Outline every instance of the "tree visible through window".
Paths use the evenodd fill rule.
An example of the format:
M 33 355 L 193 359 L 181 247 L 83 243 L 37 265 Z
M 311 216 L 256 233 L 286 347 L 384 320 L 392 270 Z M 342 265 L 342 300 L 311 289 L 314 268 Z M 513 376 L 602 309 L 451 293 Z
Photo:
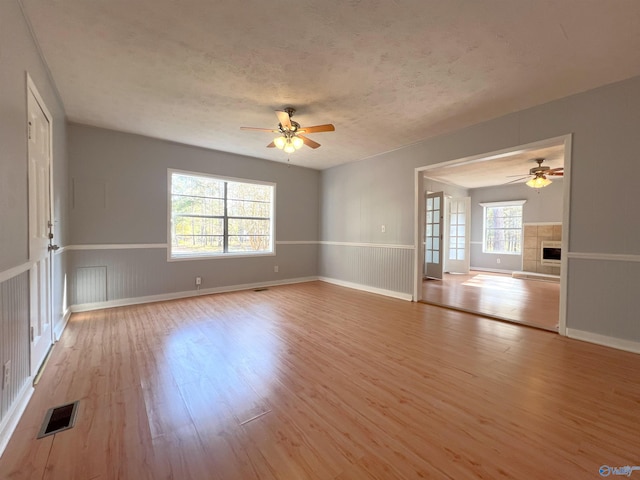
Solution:
M 273 252 L 273 203 L 275 186 L 271 184 L 257 183 L 170 170 L 170 258 L 179 258 L 219 256 L 238 254 L 261 254 Z
M 483 253 L 517 254 L 521 254 L 522 248 L 522 227 L 523 207 L 524 201 L 515 201 L 511 202 L 503 202 L 483 203 L 479 204 L 484 207 L 484 226 Z

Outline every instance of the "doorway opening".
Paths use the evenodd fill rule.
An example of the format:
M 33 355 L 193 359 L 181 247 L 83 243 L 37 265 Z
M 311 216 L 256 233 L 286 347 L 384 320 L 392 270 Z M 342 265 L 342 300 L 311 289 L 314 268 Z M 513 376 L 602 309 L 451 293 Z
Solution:
M 560 252 L 567 251 L 569 230 L 571 134 L 538 142 L 422 167 L 415 169 L 415 264 L 414 301 L 421 301 L 557 332 L 564 336 L 566 329 L 566 281 L 567 259 Z M 552 174 L 544 188 L 533 188 L 524 183 L 533 178 L 530 169 L 537 167 L 539 158 Z M 543 259 L 543 245 L 549 247 L 544 250 L 561 258 Z M 436 202 L 441 202 L 439 212 L 435 208 Z

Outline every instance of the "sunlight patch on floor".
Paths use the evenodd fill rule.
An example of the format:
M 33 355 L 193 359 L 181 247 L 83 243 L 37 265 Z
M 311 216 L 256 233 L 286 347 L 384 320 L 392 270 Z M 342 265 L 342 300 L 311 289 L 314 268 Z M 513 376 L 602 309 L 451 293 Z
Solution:
M 481 288 L 485 288 L 495 290 L 507 291 L 511 289 L 513 285 L 513 279 L 493 276 L 481 274 L 478 274 L 461 285 L 466 286 Z

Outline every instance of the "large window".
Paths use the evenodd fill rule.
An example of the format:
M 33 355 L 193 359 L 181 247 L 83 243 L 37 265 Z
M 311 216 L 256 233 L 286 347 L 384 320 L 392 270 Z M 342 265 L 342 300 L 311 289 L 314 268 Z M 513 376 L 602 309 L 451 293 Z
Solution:
M 483 248 L 483 253 L 512 254 L 521 254 L 522 250 L 522 229 L 523 207 L 525 200 L 518 201 L 481 203 L 484 210 L 484 225 Z
M 169 170 L 169 212 L 170 259 L 175 259 L 266 254 L 273 253 L 274 237 L 273 219 L 275 190 L 275 184 L 253 182 L 248 180 L 225 178 L 173 170 Z

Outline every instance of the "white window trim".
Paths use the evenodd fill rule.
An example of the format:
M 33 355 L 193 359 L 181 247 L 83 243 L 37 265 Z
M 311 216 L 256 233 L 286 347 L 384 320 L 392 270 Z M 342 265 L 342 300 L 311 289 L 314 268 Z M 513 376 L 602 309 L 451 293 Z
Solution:
M 511 206 L 520 206 L 524 205 L 527 201 L 528 200 L 515 200 L 511 201 L 488 202 L 479 203 L 480 206 L 485 207 Z
M 487 202 L 482 202 L 478 204 L 483 207 L 483 211 L 482 218 L 483 222 L 482 243 L 482 253 L 490 255 L 505 255 L 522 256 L 522 251 L 523 249 L 521 245 L 521 253 L 501 252 L 486 252 L 486 208 L 489 207 L 514 206 L 523 206 L 527 200 L 513 200 L 511 201 Z M 524 219 L 524 209 L 523 211 L 523 221 Z M 524 227 L 524 220 L 522 224 Z M 523 227 L 521 227 L 522 232 Z
M 167 262 L 173 262 L 202 260 L 210 260 L 236 258 L 250 258 L 276 256 L 276 196 L 277 184 L 273 182 L 217 175 L 203 172 L 198 172 L 169 168 L 167 170 Z M 271 222 L 270 226 L 272 234 L 272 248 L 270 252 L 263 252 L 249 253 L 245 252 L 229 253 L 215 253 L 203 255 L 193 255 L 182 257 L 172 257 L 171 232 L 171 218 L 172 214 L 171 199 L 171 179 L 173 173 L 213 178 L 217 180 L 273 186 L 273 193 L 270 218 Z

